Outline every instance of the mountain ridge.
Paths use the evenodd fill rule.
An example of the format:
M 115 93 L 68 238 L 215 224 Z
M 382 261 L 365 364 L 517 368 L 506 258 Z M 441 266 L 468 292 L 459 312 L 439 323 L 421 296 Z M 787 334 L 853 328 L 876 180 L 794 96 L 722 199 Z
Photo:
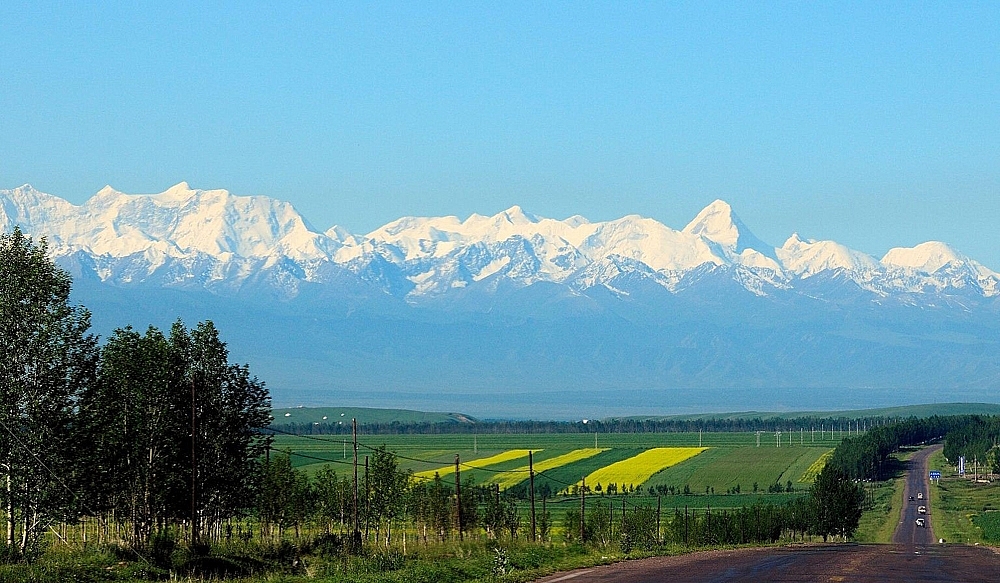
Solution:
M 223 189 L 194 189 L 182 182 L 158 194 L 127 194 L 106 186 L 79 207 L 27 185 L 0 191 L 0 227 L 7 231 L 15 225 L 31 235 L 48 237 L 57 259 L 84 252 L 102 266 L 94 270 L 99 279 L 117 285 L 200 285 L 219 294 L 237 289 L 268 270 L 278 297 L 293 298 L 304 283 L 324 284 L 333 266 L 353 273 L 363 281 L 380 284 L 382 291 L 417 305 L 427 298 L 503 277 L 524 286 L 549 281 L 580 291 L 599 285 L 621 295 L 629 292 L 610 282 L 627 271 L 676 293 L 683 279 L 713 266 L 730 271 L 746 291 L 757 296 L 795 288 L 803 280 L 824 273 L 840 273 L 877 297 L 948 293 L 958 290 L 987 298 L 1000 294 L 1000 275 L 942 243 L 931 241 L 910 248 L 894 247 L 880 260 L 832 241 L 802 239 L 794 232 L 780 248 L 760 241 L 723 199 L 713 201 L 679 231 L 650 218 L 632 215 L 604 222 L 591 222 L 577 215 L 561 220 L 535 216 L 516 205 L 492 216 L 401 217 L 362 236 L 334 226 L 323 233 L 315 228 L 289 203 L 264 196 L 237 196 Z M 602 267 L 610 263 L 618 262 L 612 274 Z
M 169 327 L 178 317 L 190 323 L 210 318 L 223 330 L 235 360 L 251 362 L 279 402 L 466 411 L 476 416 L 521 415 L 655 415 L 727 407 L 731 410 L 852 409 L 932 401 L 994 401 L 1000 375 L 1000 287 L 996 273 L 941 242 L 893 249 L 880 260 L 832 241 L 816 241 L 793 235 L 779 248 L 762 243 L 724 200 L 714 201 L 680 231 L 636 214 L 598 223 L 576 216 L 561 221 L 535 216 L 516 206 L 490 217 L 403 217 L 365 235 L 334 227 L 320 233 L 288 203 L 263 197 L 238 197 L 221 190 L 199 191 L 181 183 L 157 195 L 129 195 L 110 189 L 79 207 L 26 186 L 0 192 L 0 229 L 48 237 L 53 258 L 74 276 L 73 298 L 92 311 L 94 330 L 102 336 L 123 325 Z

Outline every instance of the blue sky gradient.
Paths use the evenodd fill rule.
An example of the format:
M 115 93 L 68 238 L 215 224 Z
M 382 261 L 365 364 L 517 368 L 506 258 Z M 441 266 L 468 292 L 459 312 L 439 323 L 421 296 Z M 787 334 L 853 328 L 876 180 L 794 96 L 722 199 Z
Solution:
M 1000 271 L 1000 10 L 995 3 L 455 3 L 110 3 L 96 5 L 7 1 L 0 8 L 0 189 L 28 183 L 79 204 L 107 183 L 128 193 L 158 192 L 178 182 L 290 200 L 319 229 L 336 224 L 363 233 L 402 215 L 491 214 L 517 203 L 535 214 L 561 218 L 577 213 L 598 221 L 638 212 L 679 229 L 713 198 L 725 198 L 762 240 L 780 246 L 793 230 L 808 238 L 830 238 L 880 257 L 889 247 L 939 239 Z

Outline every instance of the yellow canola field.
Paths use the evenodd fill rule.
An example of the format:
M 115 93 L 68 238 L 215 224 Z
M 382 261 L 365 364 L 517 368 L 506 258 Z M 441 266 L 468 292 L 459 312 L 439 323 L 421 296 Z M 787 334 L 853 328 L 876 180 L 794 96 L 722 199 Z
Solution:
M 534 468 L 536 476 L 541 472 L 556 468 L 588 458 L 608 450 L 610 448 L 586 448 L 574 450 L 568 453 L 535 463 Z M 529 477 L 529 467 L 527 465 L 495 475 L 489 482 L 497 484 L 503 489 L 514 487 Z
M 490 457 L 477 459 L 470 462 L 464 462 L 460 469 L 467 470 L 478 469 L 528 456 L 529 449 L 518 449 L 516 450 L 510 450 Z M 455 467 L 453 464 L 435 469 L 414 473 L 414 478 L 433 478 L 436 473 L 442 477 L 454 473 Z M 534 451 L 542 451 L 540 450 L 531 450 Z
M 665 447 L 650 449 L 630 458 L 608 465 L 589 474 L 585 479 L 588 487 L 592 488 L 598 484 L 606 486 L 611 483 L 635 486 L 642 484 L 659 471 L 677 464 L 693 457 L 708 449 L 703 447 Z
M 802 483 L 810 483 L 814 482 L 819 473 L 823 470 L 829 459 L 832 455 L 834 450 L 832 449 L 823 454 L 814 462 L 810 466 L 798 481 Z

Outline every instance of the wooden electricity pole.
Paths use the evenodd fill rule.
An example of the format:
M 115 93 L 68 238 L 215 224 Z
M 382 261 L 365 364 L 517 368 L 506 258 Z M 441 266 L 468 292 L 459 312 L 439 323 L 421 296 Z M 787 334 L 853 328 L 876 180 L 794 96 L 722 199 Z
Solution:
M 191 541 L 192 547 L 197 547 L 199 540 L 199 530 L 197 510 L 197 466 L 196 443 L 196 393 L 194 377 L 192 370 L 191 383 L 191 468 Z
M 360 540 L 361 536 L 360 529 L 358 501 L 359 494 L 358 489 L 358 454 L 357 431 L 357 425 L 356 418 L 352 418 L 353 447 L 353 533 L 352 538 L 355 551 L 360 550 Z
M 458 529 L 460 542 L 463 540 L 462 513 L 460 478 L 460 458 L 459 454 L 455 454 L 455 489 L 456 511 L 456 524 Z
M 535 498 L 534 477 L 532 452 L 529 449 L 529 485 L 530 501 L 531 521 L 530 525 L 531 529 L 531 538 L 532 542 L 536 542 L 537 539 L 536 534 L 536 523 Z
M 585 477 L 581 477 L 581 484 L 580 490 L 581 498 L 580 497 L 581 504 L 581 508 L 580 517 L 581 521 L 580 528 L 580 535 L 581 543 L 585 543 L 585 496 L 586 486 Z

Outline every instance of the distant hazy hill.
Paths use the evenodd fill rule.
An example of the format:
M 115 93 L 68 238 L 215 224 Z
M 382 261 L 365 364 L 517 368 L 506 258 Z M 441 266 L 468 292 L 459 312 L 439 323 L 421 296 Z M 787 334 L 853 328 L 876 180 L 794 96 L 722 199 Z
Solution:
M 352 419 L 357 419 L 358 424 L 421 423 L 473 423 L 476 419 L 457 413 L 447 413 L 427 412 L 399 409 L 389 409 L 346 407 L 296 407 L 294 408 L 277 408 L 272 410 L 273 424 L 306 424 L 321 423 L 351 425 Z
M 657 419 L 680 420 L 719 419 L 727 420 L 750 419 L 762 419 L 838 418 L 851 419 L 876 418 L 906 418 L 911 417 L 924 418 L 933 416 L 968 415 L 1000 415 L 1000 404 L 974 403 L 936 403 L 883 408 L 837 411 L 760 412 L 756 411 L 729 413 L 710 413 L 657 416 L 637 416 L 623 417 L 618 419 Z
M 958 415 L 1000 415 L 1000 404 L 972 403 L 938 403 L 882 408 L 836 411 L 759 412 L 755 411 L 689 414 L 682 415 L 609 417 L 601 420 L 607 422 L 633 419 L 638 420 L 693 421 L 702 420 L 790 420 L 806 418 L 845 419 L 901 418 Z M 352 419 L 357 419 L 359 425 L 370 424 L 421 424 L 425 423 L 468 424 L 489 423 L 494 420 L 481 421 L 473 417 L 457 413 L 424 412 L 409 410 L 347 407 L 296 407 L 274 409 L 272 413 L 275 426 L 294 424 L 341 424 L 349 428 Z M 525 420 L 546 421 L 543 417 L 539 418 Z

